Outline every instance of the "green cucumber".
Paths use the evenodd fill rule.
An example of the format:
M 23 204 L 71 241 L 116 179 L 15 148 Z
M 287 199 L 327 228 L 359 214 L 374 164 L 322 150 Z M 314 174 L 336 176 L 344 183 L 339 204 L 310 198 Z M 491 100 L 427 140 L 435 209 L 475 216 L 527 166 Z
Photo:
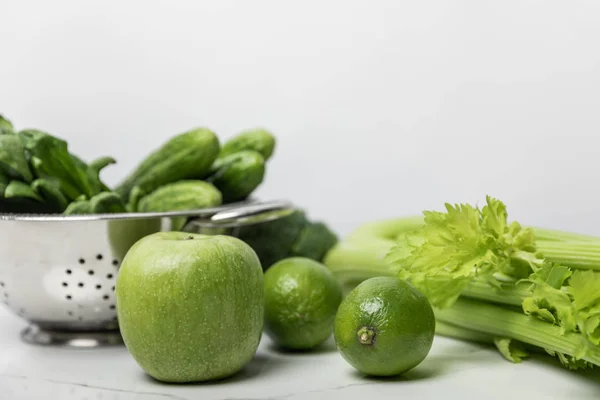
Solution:
M 275 137 L 269 131 L 262 129 L 254 129 L 252 130 L 244 131 L 225 142 L 219 155 L 219 159 L 244 150 L 255 150 L 263 156 L 264 160 L 268 160 L 273 154 L 276 143 Z
M 126 203 L 128 203 L 132 189 L 136 186 L 142 195 L 148 194 L 164 185 L 182 180 L 206 175 L 219 153 L 219 142 L 215 133 L 205 128 L 197 128 L 173 137 L 145 158 L 129 176 L 117 187 L 116 191 Z
M 214 207 L 218 206 L 222 204 L 222 196 L 218 189 L 210 183 L 198 180 L 185 180 L 165 185 L 140 199 L 137 209 L 138 212 L 160 212 L 190 210 Z
M 140 199 L 137 208 L 137 212 L 156 212 L 179 211 L 191 210 L 215 207 L 222 204 L 222 196 L 218 189 L 213 185 L 207 182 L 198 180 L 186 180 L 169 184 L 161 187 Z M 171 230 L 180 230 L 185 224 L 186 218 L 182 217 L 172 218 Z
M 228 203 L 245 199 L 262 183 L 265 173 L 265 162 L 263 156 L 258 152 L 251 150 L 245 150 L 217 159 L 213 165 L 209 176 L 205 180 L 215 185 L 221 192 L 223 196 L 223 202 Z

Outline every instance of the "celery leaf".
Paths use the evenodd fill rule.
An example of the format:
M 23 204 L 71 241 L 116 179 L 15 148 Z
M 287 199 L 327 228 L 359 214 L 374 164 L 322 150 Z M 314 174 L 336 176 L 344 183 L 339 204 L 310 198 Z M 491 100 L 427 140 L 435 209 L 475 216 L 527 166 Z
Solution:
M 524 347 L 522 343 L 509 338 L 495 338 L 494 341 L 495 346 L 505 359 L 514 363 L 519 363 L 525 358 L 529 356 L 529 354 Z
M 398 268 L 400 278 L 409 280 L 428 297 L 429 301 L 436 307 L 446 307 L 451 306 L 471 280 L 476 277 L 481 277 L 496 287 L 506 281 L 513 282 L 527 277 L 542 266 L 544 260 L 537 254 L 533 231 L 522 227 L 517 223 L 508 224 L 506 206 L 500 201 L 489 196 L 483 209 L 466 204 L 445 205 L 446 212 L 424 211 L 425 223 L 421 231 L 421 240 L 414 243 L 409 243 L 401 238 L 396 246 L 392 248 L 386 260 Z M 412 249 L 409 253 L 406 246 Z

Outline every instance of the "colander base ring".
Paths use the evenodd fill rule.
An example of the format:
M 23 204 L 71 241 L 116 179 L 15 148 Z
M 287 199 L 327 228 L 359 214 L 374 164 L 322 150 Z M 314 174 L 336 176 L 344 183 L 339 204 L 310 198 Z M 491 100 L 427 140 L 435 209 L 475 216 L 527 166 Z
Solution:
M 122 345 L 123 341 L 122 337 L 118 331 L 82 332 L 70 332 L 45 330 L 36 325 L 30 325 L 21 332 L 21 336 L 22 340 L 29 344 L 49 346 L 54 346 L 78 349 L 84 349 L 104 347 L 109 346 Z

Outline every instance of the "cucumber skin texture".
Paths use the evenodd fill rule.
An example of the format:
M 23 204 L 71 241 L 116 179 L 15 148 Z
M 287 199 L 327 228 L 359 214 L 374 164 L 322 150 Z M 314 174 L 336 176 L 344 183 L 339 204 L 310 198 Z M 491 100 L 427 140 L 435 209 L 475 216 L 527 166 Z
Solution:
M 223 196 L 223 202 L 228 203 L 246 199 L 262 182 L 265 175 L 265 160 L 261 154 L 252 150 L 245 150 L 221 158 L 216 161 L 211 169 L 211 173 L 205 180 L 214 184 L 221 192 Z
M 177 211 L 206 208 L 218 206 L 222 204 L 222 196 L 219 190 L 215 186 L 210 183 L 198 180 L 184 180 L 162 186 L 151 193 L 143 197 L 139 202 L 137 209 L 138 212 L 154 212 Z
M 146 157 L 130 175 L 115 189 L 126 204 L 132 189 L 137 186 L 145 195 L 164 185 L 192 177 L 205 176 L 219 154 L 220 146 L 218 138 L 214 132 L 206 128 L 198 128 L 176 135 Z
M 244 150 L 254 150 L 261 154 L 266 162 L 272 156 L 276 144 L 276 140 L 273 134 L 263 129 L 253 129 L 241 133 L 226 141 L 222 147 L 219 158 L 225 157 Z

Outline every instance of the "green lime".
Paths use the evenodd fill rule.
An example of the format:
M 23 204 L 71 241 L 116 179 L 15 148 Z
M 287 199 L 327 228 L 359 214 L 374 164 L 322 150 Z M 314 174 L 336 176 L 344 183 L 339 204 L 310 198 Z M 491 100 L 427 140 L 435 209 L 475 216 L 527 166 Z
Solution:
M 368 375 L 381 376 L 392 376 L 404 373 L 420 364 L 427 356 L 431 348 L 435 330 L 435 322 L 433 310 L 427 299 L 416 289 L 405 281 L 392 277 L 376 277 L 364 281 L 348 294 L 339 307 L 334 323 L 334 335 L 337 347 L 346 361 L 358 370 Z
M 327 340 L 332 334 L 336 311 L 342 299 L 341 288 L 327 267 L 316 261 L 307 258 L 297 257 L 292 257 L 280 261 L 272 265 L 265 274 L 265 332 L 281 347 L 291 349 L 311 349 Z

